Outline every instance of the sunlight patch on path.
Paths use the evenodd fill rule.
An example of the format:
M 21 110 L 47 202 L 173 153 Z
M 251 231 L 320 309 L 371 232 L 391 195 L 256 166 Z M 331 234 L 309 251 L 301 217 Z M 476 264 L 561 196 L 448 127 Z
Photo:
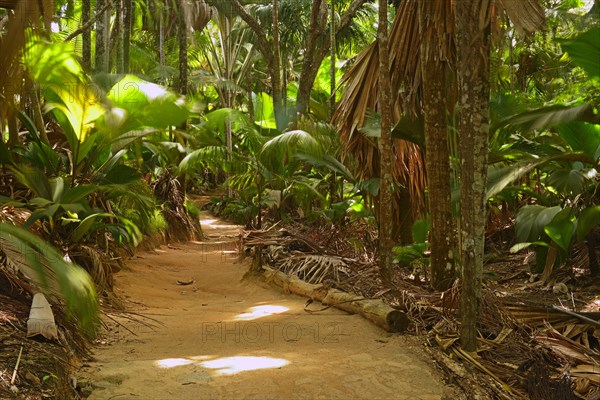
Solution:
M 289 361 L 283 359 L 267 357 L 245 356 L 237 356 L 233 357 L 225 357 L 214 360 L 203 362 L 199 364 L 205 368 L 216 369 L 216 374 L 221 375 L 232 375 L 241 372 L 262 369 L 280 368 L 289 364 Z
M 263 356 L 241 356 L 225 357 L 213 359 L 216 356 L 195 356 L 184 358 L 171 358 L 154 361 L 154 365 L 159 368 L 166 369 L 194 364 L 209 369 L 214 369 L 216 375 L 232 375 L 241 372 L 263 369 L 280 368 L 289 364 L 288 360 Z
M 251 307 L 249 312 L 243 313 L 238 315 L 234 320 L 245 321 L 249 321 L 276 314 L 284 313 L 290 309 L 284 306 L 270 305 L 264 305 L 260 306 Z

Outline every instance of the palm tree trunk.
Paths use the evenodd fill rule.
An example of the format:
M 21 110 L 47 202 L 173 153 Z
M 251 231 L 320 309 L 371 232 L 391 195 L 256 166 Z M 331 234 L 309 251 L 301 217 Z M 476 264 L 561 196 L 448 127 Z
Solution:
M 389 62 L 388 25 L 387 0 L 379 0 L 379 20 L 378 35 L 379 57 L 379 100 L 381 119 L 381 134 L 379 142 L 380 162 L 380 178 L 379 201 L 380 212 L 379 219 L 379 267 L 381 279 L 388 284 L 391 280 L 392 249 L 393 245 L 392 234 L 393 219 L 392 170 L 391 106 L 391 96 Z
M 444 38 L 444 32 L 439 32 L 440 24 L 434 11 L 443 12 L 444 8 L 435 10 L 436 4 L 432 2 L 418 2 L 418 13 L 421 36 L 420 53 L 421 61 L 424 118 L 427 180 L 430 221 L 430 239 L 431 254 L 430 258 L 431 284 L 433 288 L 439 291 L 447 290 L 451 286 L 454 279 L 454 228 L 452 211 L 447 117 L 446 112 L 448 61 L 443 59 L 443 48 L 449 48 L 450 43 L 440 43 L 440 38 Z
M 317 40 L 320 35 L 321 35 L 323 27 L 323 21 L 321 17 L 321 8 L 322 0 L 313 0 L 312 4 L 308 35 L 307 43 L 304 55 L 304 60 L 302 66 L 296 103 L 296 113 L 303 114 L 308 110 L 310 96 L 310 92 L 312 88 L 312 84 L 309 85 L 306 83 L 313 74 L 313 58 L 316 50 Z
M 107 22 L 107 18 L 103 15 L 96 21 L 96 27 L 95 66 L 95 72 L 108 72 L 107 35 L 109 27 Z M 96 0 L 96 13 L 101 12 L 105 8 L 106 0 Z M 108 15 L 108 10 L 104 12 Z
M 330 51 L 330 93 L 329 116 L 331 120 L 335 111 L 336 103 L 336 59 L 336 46 L 335 23 L 335 0 L 331 0 L 330 19 L 330 38 L 331 42 Z
M 188 91 L 188 57 L 187 44 L 188 46 L 187 33 L 188 29 L 186 20 L 185 0 L 180 0 L 178 17 L 179 61 L 179 90 L 182 95 L 187 95 Z
M 490 0 L 455 1 L 455 10 L 459 55 L 459 64 L 458 68 L 460 99 L 460 125 L 461 190 L 460 219 L 462 279 L 461 310 L 461 346 L 468 351 L 475 351 L 477 347 L 477 321 L 481 296 L 481 284 L 483 264 L 488 144 L 489 116 L 489 88 L 490 29 L 492 8 Z
M 117 0 L 115 4 L 116 15 L 115 22 L 115 31 L 116 53 L 115 61 L 117 73 L 123 74 L 124 70 L 124 60 L 123 56 L 124 38 L 124 25 L 123 20 L 124 16 L 123 9 L 123 5 L 121 0 Z
M 285 113 L 283 101 L 283 91 L 281 75 L 281 59 L 279 33 L 279 19 L 278 0 L 273 0 L 272 3 L 273 31 L 273 61 L 271 74 L 273 95 L 274 111 L 278 130 L 283 130 L 285 121 L 284 122 Z
M 16 107 L 14 104 L 10 104 L 6 111 L 6 123 L 8 127 L 8 134 L 9 132 L 7 144 L 9 148 L 12 148 L 18 144 L 19 144 L 19 139 L 18 122 L 16 112 Z
M 82 31 L 82 64 L 85 71 L 90 72 L 91 70 L 91 31 L 89 29 Z M 82 21 L 81 24 L 84 25 L 90 20 L 91 16 L 91 0 L 83 0 L 82 5 L 81 17 Z
M 159 29 L 158 36 L 158 49 L 159 61 L 161 68 L 165 63 L 165 40 L 164 23 L 166 12 L 163 5 L 158 7 L 159 16 L 158 21 L 159 19 L 158 28 Z
M 309 103 L 311 90 L 322 62 L 330 50 L 331 42 L 331 37 L 321 29 L 316 31 L 316 40 L 321 36 L 323 41 L 310 52 L 310 45 L 305 52 L 305 57 L 298 85 L 298 90 L 296 102 L 296 114 L 305 114 Z M 336 35 L 342 30 L 349 26 L 352 20 L 360 8 L 367 0 L 353 0 L 346 10 L 341 16 L 336 29 Z M 324 26 L 326 22 L 321 22 L 321 18 L 317 18 L 317 24 Z M 311 13 L 311 26 L 313 22 Z M 325 19 L 328 17 L 325 12 Z
M 128 73 L 130 69 L 130 48 L 131 34 L 133 19 L 133 6 L 132 0 L 123 0 L 123 14 L 124 12 L 123 21 L 124 28 L 123 33 L 123 72 Z

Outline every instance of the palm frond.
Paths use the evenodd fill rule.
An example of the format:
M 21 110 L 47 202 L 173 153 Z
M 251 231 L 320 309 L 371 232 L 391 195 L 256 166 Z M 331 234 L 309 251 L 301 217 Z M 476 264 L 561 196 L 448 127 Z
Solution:
M 328 255 L 302 254 L 286 258 L 281 265 L 281 270 L 289 275 L 296 275 L 301 279 L 309 283 L 316 284 L 321 283 L 326 277 L 330 277 L 336 281 L 339 281 L 342 275 L 349 275 L 350 271 L 349 267 L 341 257 Z
M 378 80 L 379 60 L 378 44 L 377 40 L 358 55 L 354 64 L 345 75 L 342 82 L 346 87 L 332 122 L 339 132 L 343 148 L 343 158 L 353 158 L 355 167 L 354 171 L 357 176 L 364 180 L 379 176 L 379 153 L 376 141 L 358 131 L 366 124 L 366 119 L 370 112 L 377 112 L 379 107 L 378 100 Z M 402 88 L 403 96 L 397 95 L 393 100 L 393 122 L 398 122 L 407 106 L 416 115 L 416 105 L 420 103 L 420 93 L 421 71 L 419 59 L 419 45 L 420 41 L 416 2 L 408 1 L 400 5 L 390 31 L 390 61 L 392 92 L 400 94 Z M 395 140 L 393 147 L 394 154 L 392 171 L 396 184 L 407 189 L 412 200 L 411 209 L 416 214 L 424 210 L 425 206 L 424 192 L 426 183 L 424 161 L 421 149 L 416 144 L 401 140 Z
M 267 168 L 273 170 L 277 170 L 280 165 L 282 165 L 300 151 L 304 153 L 312 154 L 321 157 L 323 154 L 323 149 L 319 141 L 315 139 L 312 135 L 305 131 L 301 130 L 292 130 L 283 133 L 265 143 L 260 154 L 260 158 Z
M 498 3 L 500 9 L 503 9 L 509 17 L 512 22 L 519 33 L 524 36 L 537 30 L 544 24 L 545 20 L 544 8 L 542 6 L 539 0 L 524 0 L 517 2 L 510 0 L 500 0 Z
M 40 290 L 53 299 L 65 302 L 68 310 L 77 320 L 82 328 L 89 333 L 92 333 L 97 321 L 97 305 L 94 285 L 89 275 L 80 267 L 75 264 L 65 261 L 62 255 L 54 248 L 41 239 L 24 229 L 0 222 L 0 252 L 3 256 L 4 262 L 0 264 L 0 272 L 8 276 L 14 276 L 19 273 L 23 275 L 34 284 L 36 290 Z
M 578 121 L 596 123 L 600 122 L 600 115 L 594 112 L 594 108 L 588 104 L 574 105 L 552 104 L 554 105 L 545 106 L 508 116 L 498 121 L 492 129 L 494 130 L 505 127 L 511 130 L 517 130 L 523 132 L 535 130 L 541 130 L 555 127 L 561 124 Z

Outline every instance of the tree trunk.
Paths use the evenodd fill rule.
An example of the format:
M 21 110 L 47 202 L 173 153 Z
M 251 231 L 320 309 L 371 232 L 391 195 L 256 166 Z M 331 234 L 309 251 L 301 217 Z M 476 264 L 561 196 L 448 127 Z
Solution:
M 330 94 L 329 115 L 330 120 L 335 113 L 336 101 L 336 48 L 335 25 L 335 0 L 331 0 L 330 19 L 330 38 L 331 42 L 330 51 Z
M 285 128 L 285 111 L 283 101 L 283 92 L 281 74 L 281 58 L 280 51 L 279 28 L 279 19 L 278 0 L 272 0 L 272 7 L 273 29 L 273 60 L 271 74 L 274 109 L 277 126 L 277 129 L 281 131 Z
M 412 200 L 410 191 L 406 188 L 401 186 L 397 188 L 396 197 L 394 200 L 394 215 L 393 220 L 395 221 L 392 234 L 392 237 L 402 245 L 408 245 L 413 244 L 412 229 L 415 219 L 411 204 Z
M 165 64 L 165 34 L 164 29 L 165 16 L 166 12 L 163 6 L 158 7 L 159 16 L 158 21 L 159 19 L 158 27 L 159 31 L 158 40 L 158 47 L 159 63 L 162 68 Z
M 105 14 L 97 19 L 96 26 L 95 67 L 95 72 L 108 72 L 108 57 L 107 46 L 108 44 L 107 35 L 109 28 L 105 15 L 109 13 L 106 10 Z M 106 0 L 96 0 L 96 13 L 101 12 L 105 8 Z
M 489 73 L 491 0 L 456 1 L 455 10 L 459 56 L 458 74 L 460 98 L 460 122 L 459 126 L 461 169 L 460 224 L 461 246 L 462 282 L 461 307 L 461 345 L 467 351 L 475 351 L 477 347 L 477 321 L 481 296 L 481 283 L 483 264 L 485 218 L 487 157 L 488 153 L 489 107 Z
M 16 105 L 13 103 L 8 106 L 6 112 L 6 121 L 8 128 L 8 139 L 7 144 L 9 148 L 13 148 L 14 146 L 18 145 L 20 141 L 19 138 L 18 121 L 16 113 Z
M 187 35 L 188 31 L 185 12 L 186 12 L 184 2 L 187 0 L 180 0 L 179 6 L 178 21 L 179 56 L 179 92 L 183 95 L 187 95 L 188 91 L 188 66 Z
M 418 10 L 421 41 L 420 49 L 423 95 L 423 104 L 425 137 L 427 181 L 430 221 L 430 234 L 429 238 L 431 251 L 430 262 L 430 277 L 432 287 L 439 291 L 444 291 L 451 287 L 454 277 L 454 231 L 452 210 L 447 118 L 446 94 L 448 67 L 448 60 L 443 59 L 441 48 L 450 48 L 450 43 L 439 43 L 440 38 L 444 38 L 444 32 L 439 32 L 440 23 L 434 20 L 434 10 L 435 2 L 418 2 Z
M 379 0 L 379 22 L 378 33 L 379 55 L 379 103 L 381 118 L 381 135 L 379 141 L 380 163 L 380 176 L 379 205 L 380 209 L 379 228 L 379 267 L 382 280 L 386 283 L 391 282 L 391 267 L 393 242 L 392 237 L 393 214 L 392 181 L 392 149 L 391 126 L 391 90 L 390 86 L 388 30 L 387 0 Z
M 316 49 L 317 40 L 323 31 L 323 19 L 321 14 L 322 0 L 313 0 L 312 5 L 307 43 L 304 54 L 304 60 L 302 66 L 296 103 L 296 112 L 303 115 L 308 109 L 310 97 L 310 92 L 312 88 L 312 82 L 309 86 L 305 83 L 312 74 L 314 56 Z
M 133 5 L 132 0 L 123 0 L 123 57 L 123 73 L 129 73 L 130 67 L 130 47 L 131 35 L 133 16 Z
M 116 16 L 115 19 L 115 31 L 116 53 L 115 61 L 117 73 L 122 74 L 124 71 L 124 62 L 123 55 L 124 39 L 123 6 L 122 2 L 118 0 L 115 3 Z
M 82 65 L 86 72 L 91 72 L 91 32 L 88 28 L 82 32 Z M 82 9 L 81 24 L 84 25 L 90 20 L 91 16 L 91 0 L 83 0 L 82 5 Z
M 306 49 L 301 74 L 298 85 L 298 90 L 296 102 L 296 114 L 305 114 L 310 100 L 310 94 L 319 69 L 325 57 L 328 53 L 331 45 L 331 37 L 323 30 L 316 30 L 317 37 L 314 40 L 321 38 L 322 42 L 311 51 L 310 46 L 310 33 L 309 36 L 309 42 Z M 368 0 L 353 0 L 341 17 L 338 25 L 336 29 L 336 36 L 344 29 L 348 27 L 354 17 L 359 9 Z M 325 26 L 326 22 L 322 22 L 318 17 L 316 23 Z M 313 21 L 311 16 L 311 26 Z M 325 20 L 328 15 L 325 14 Z

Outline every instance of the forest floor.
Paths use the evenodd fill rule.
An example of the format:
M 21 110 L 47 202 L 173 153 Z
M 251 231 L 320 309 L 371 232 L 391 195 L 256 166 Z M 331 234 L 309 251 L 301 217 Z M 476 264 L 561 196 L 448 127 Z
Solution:
M 94 361 L 84 365 L 79 374 L 79 386 L 90 393 L 89 400 L 128 399 L 372 399 L 392 398 L 400 400 L 457 399 L 461 397 L 454 387 L 444 383 L 442 374 L 424 352 L 418 337 L 387 333 L 364 319 L 332 308 L 316 314 L 304 312 L 305 299 L 284 293 L 257 279 L 244 279 L 250 261 L 240 262 L 235 251 L 240 227 L 214 218 L 203 211 L 201 222 L 206 241 L 163 246 L 151 252 L 138 253 L 115 278 L 116 293 L 123 299 L 127 313 L 111 314 L 94 354 Z

